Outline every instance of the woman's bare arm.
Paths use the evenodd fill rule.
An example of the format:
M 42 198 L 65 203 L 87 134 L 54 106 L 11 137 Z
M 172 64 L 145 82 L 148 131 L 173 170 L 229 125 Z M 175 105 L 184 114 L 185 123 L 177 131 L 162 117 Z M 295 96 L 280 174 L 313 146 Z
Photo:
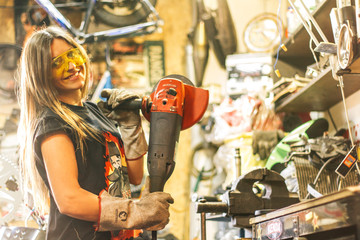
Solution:
M 144 162 L 144 158 L 142 155 L 140 158 L 127 161 L 127 165 L 129 178 L 131 184 L 138 185 L 141 183 L 143 177 L 144 169 L 144 165 L 143 167 Z
M 51 190 L 57 205 L 61 213 L 78 219 L 97 222 L 99 215 L 99 203 L 98 196 L 81 188 L 78 182 L 78 169 L 73 144 L 69 137 L 64 133 L 56 133 L 44 139 L 41 144 L 41 149 L 46 168 L 46 169 Z

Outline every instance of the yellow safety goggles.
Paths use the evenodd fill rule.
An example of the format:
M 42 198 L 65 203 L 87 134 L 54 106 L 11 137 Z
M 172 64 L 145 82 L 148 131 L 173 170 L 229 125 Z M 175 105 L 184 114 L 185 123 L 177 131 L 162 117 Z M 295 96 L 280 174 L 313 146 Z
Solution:
M 71 49 L 58 56 L 52 60 L 52 66 L 53 72 L 55 69 L 56 74 L 59 75 L 68 70 L 70 62 L 74 64 L 77 68 L 78 67 L 82 65 L 86 62 L 86 59 L 78 48 L 71 48 Z

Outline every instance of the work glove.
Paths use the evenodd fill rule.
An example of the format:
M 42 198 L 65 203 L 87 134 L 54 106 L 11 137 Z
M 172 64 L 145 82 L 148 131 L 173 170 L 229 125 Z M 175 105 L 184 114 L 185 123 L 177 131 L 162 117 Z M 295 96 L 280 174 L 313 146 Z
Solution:
M 149 231 L 157 231 L 162 229 L 169 223 L 169 207 L 174 201 L 170 194 L 162 192 L 149 193 L 149 181 L 148 179 L 141 197 L 139 200 L 125 199 L 111 196 L 108 192 L 102 191 L 99 196 L 100 206 L 100 218 L 97 227 L 97 231 L 113 231 L 123 229 L 145 229 Z
M 273 149 L 284 136 L 284 135 L 283 131 L 279 130 L 272 130 L 268 131 L 256 130 L 257 131 L 253 131 L 252 140 L 252 144 L 253 154 L 257 154 L 258 153 L 261 160 L 267 160 L 270 155 Z
M 121 133 L 123 144 L 124 142 L 125 153 L 127 160 L 131 160 L 136 159 L 144 155 L 147 151 L 148 147 L 143 130 L 141 124 L 141 119 L 139 109 L 129 110 L 125 110 L 117 107 L 121 104 L 128 100 L 139 98 L 139 96 L 131 92 L 124 89 L 105 89 L 101 92 L 101 96 L 107 99 L 107 102 L 102 101 L 98 102 L 98 106 L 102 111 L 106 117 L 117 122 Z

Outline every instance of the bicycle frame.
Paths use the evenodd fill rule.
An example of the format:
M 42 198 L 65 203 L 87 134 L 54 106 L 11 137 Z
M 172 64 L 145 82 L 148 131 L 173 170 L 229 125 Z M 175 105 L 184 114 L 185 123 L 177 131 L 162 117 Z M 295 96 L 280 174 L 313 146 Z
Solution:
M 116 28 L 98 32 L 92 33 L 87 33 L 90 22 L 90 18 L 93 12 L 97 0 L 88 0 L 88 6 L 84 17 L 79 28 L 75 28 L 54 5 L 50 0 L 36 0 L 39 6 L 43 8 L 61 27 L 65 29 L 74 36 L 77 41 L 81 44 L 97 42 L 105 41 L 120 38 L 125 38 L 149 34 L 153 33 L 159 26 L 163 24 L 162 20 L 155 9 L 148 0 L 140 0 L 141 4 L 145 7 L 149 9 L 154 16 L 152 20 L 147 22 L 136 24 L 124 27 Z

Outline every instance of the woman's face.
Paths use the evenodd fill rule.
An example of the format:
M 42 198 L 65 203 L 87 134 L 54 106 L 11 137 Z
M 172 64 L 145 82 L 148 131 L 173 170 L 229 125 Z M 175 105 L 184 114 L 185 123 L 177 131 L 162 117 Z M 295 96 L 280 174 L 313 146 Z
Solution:
M 74 92 L 78 92 L 84 87 L 85 81 L 86 72 L 85 65 L 85 59 L 80 52 L 64 40 L 55 38 L 51 44 L 52 64 L 52 80 L 54 84 L 60 95 L 68 95 Z

